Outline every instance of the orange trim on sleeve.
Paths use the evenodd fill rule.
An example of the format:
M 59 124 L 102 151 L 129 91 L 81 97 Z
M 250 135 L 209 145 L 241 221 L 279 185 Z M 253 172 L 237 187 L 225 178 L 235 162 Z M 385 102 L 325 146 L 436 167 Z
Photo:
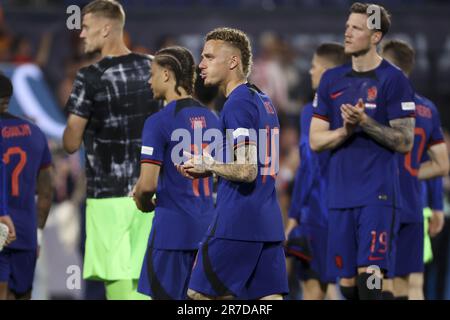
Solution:
M 162 165 L 162 162 L 161 161 L 151 160 L 141 160 L 141 164 L 145 163 L 152 164 L 160 166 Z
M 313 117 L 316 118 L 329 122 L 330 122 L 329 118 L 328 117 L 317 114 L 313 114 Z
M 428 144 L 428 148 L 432 147 L 433 146 L 438 144 L 445 143 L 445 141 L 443 140 L 435 140 L 437 141 L 432 141 Z

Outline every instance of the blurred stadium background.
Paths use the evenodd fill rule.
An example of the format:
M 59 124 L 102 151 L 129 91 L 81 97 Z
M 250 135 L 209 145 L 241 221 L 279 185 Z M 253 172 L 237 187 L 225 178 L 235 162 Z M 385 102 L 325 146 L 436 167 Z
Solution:
M 152 53 L 167 45 L 178 44 L 188 47 L 199 58 L 205 33 L 218 26 L 237 27 L 247 32 L 253 40 L 254 64 L 251 80 L 270 95 L 278 109 L 281 125 L 281 169 L 277 185 L 280 203 L 286 215 L 289 204 L 293 178 L 298 161 L 298 119 L 302 106 L 313 98 L 308 72 L 313 51 L 321 43 L 327 41 L 342 42 L 347 9 L 353 1 L 337 0 L 121 0 L 127 12 L 127 41 L 132 51 Z M 84 56 L 78 30 L 68 30 L 65 23 L 69 16 L 66 12 L 67 7 L 75 4 L 81 7 L 89 1 L 65 0 L 0 0 L 0 69 L 13 79 L 15 90 L 11 111 L 34 120 L 49 137 L 56 170 L 56 191 L 53 208 L 45 232 L 45 242 L 38 265 L 34 294 L 35 299 L 93 299 L 102 297 L 102 290 L 94 283 L 82 283 L 81 289 L 69 289 L 66 282 L 69 266 L 80 266 L 83 249 L 84 176 L 82 155 L 67 156 L 62 150 L 61 138 L 65 123 L 65 103 L 70 93 L 73 80 L 78 69 L 95 61 L 96 57 Z M 388 38 L 399 38 L 411 43 L 416 50 L 416 68 L 412 77 L 413 84 L 418 91 L 435 102 L 440 110 L 442 123 L 446 130 L 446 141 L 450 151 L 450 0 L 391 0 L 376 2 L 387 6 L 393 16 L 393 24 Z M 434 261 L 427 266 L 425 292 L 427 299 L 450 299 L 450 180 L 448 176 L 445 183 L 446 201 L 446 225 L 443 232 L 433 240 Z

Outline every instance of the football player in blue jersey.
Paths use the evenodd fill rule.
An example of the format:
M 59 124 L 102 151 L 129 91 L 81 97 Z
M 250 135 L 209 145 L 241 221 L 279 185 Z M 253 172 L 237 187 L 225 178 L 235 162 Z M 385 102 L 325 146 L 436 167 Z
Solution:
M 300 266 L 298 272 L 301 283 L 304 300 L 321 300 L 325 298 L 328 283 L 335 281 L 327 277 L 326 267 L 327 229 L 328 211 L 327 202 L 326 178 L 328 165 L 329 152 L 316 153 L 311 150 L 309 143 L 309 134 L 314 101 L 304 106 L 300 118 L 301 135 L 299 140 L 300 164 L 296 174 L 289 215 L 289 219 L 286 228 L 286 236 L 288 240 L 286 246 L 287 253 L 300 259 Z M 344 64 L 346 59 L 343 45 L 335 43 L 324 43 L 318 47 L 313 57 L 310 72 L 313 90 L 317 90 L 321 77 L 326 70 Z
M 0 253 L 0 299 L 10 299 L 26 300 L 30 299 L 36 263 L 39 252 L 40 241 L 50 209 L 53 195 L 52 168 L 52 162 L 47 140 L 44 134 L 37 126 L 26 120 L 17 117 L 7 112 L 7 105 L 10 95 L 0 100 L 0 120 L 2 124 L 2 129 L 3 161 L 6 166 L 6 188 L 8 207 L 8 212 L 16 228 L 17 239 Z M 0 75 L 0 83 L 10 81 L 5 77 Z M 37 201 L 34 199 L 37 193 Z
M 14 224 L 11 218 L 8 214 L 7 191 L 6 188 L 6 166 L 2 160 L 2 156 L 0 156 L 0 222 L 2 225 L 0 227 L 0 249 L 14 241 L 16 238 L 16 236 Z M 13 92 L 13 88 L 11 82 L 8 78 L 4 76 L 0 73 L 0 112 L 6 111 L 9 103 L 10 98 Z M 4 121 L 0 120 L 0 155 L 3 155 L 3 138 L 1 134 L 3 126 L 3 122 Z
M 397 158 L 397 153 L 407 153 L 412 149 L 414 137 L 415 107 L 413 90 L 408 80 L 401 71 L 378 55 L 377 48 L 383 37 L 388 31 L 391 23 L 389 13 L 382 6 L 374 6 L 364 3 L 354 3 L 350 9 L 345 31 L 345 52 L 352 56 L 352 63 L 328 70 L 323 74 L 317 93 L 317 102 L 311 124 L 310 139 L 311 148 L 315 151 L 331 150 L 328 173 L 328 196 L 329 218 L 328 258 L 331 275 L 341 277 L 341 291 L 347 299 L 364 299 L 377 300 L 382 298 L 383 275 L 392 269 L 391 246 L 394 235 L 396 210 L 399 206 L 399 184 Z M 369 11 L 374 7 L 379 14 L 379 25 L 372 26 L 369 22 Z
M 416 116 L 414 146 L 410 153 L 398 157 L 400 177 L 400 195 L 403 199 L 402 207 L 399 211 L 399 219 L 398 234 L 395 240 L 396 253 L 394 275 L 394 294 L 397 299 L 424 299 L 423 290 L 423 278 L 424 266 L 423 259 L 424 237 L 422 187 L 421 180 L 447 175 L 449 170 L 448 151 L 444 139 L 439 114 L 436 107 L 431 101 L 416 93 L 414 99 L 416 106 Z M 409 77 L 414 67 L 414 50 L 407 43 L 397 40 L 391 40 L 383 44 L 382 54 L 384 58 L 397 66 Z
M 190 276 L 199 244 L 212 220 L 214 210 L 211 177 L 189 180 L 178 173 L 172 156 L 179 144 L 179 138 L 184 138 L 183 143 L 187 145 L 186 151 L 199 151 L 211 142 L 202 140 L 208 130 L 219 130 L 219 119 L 208 108 L 192 98 L 195 75 L 195 63 L 191 53 L 187 49 L 180 47 L 168 47 L 157 52 L 152 64 L 152 75 L 150 81 L 154 96 L 166 101 L 167 105 L 160 111 L 147 119 L 142 133 L 141 167 L 140 176 L 135 188 L 134 199 L 139 209 L 144 212 L 151 212 L 155 206 L 154 194 L 156 194 L 156 203 L 155 216 L 151 230 L 138 288 L 139 292 L 151 296 L 154 300 L 165 299 L 173 299 L 180 300 L 187 299 L 187 293 Z M 201 139 L 195 139 L 197 133 Z
M 214 219 L 199 250 L 198 258 L 193 270 L 188 293 L 191 299 L 219 299 L 230 298 L 265 299 L 281 299 L 288 291 L 285 257 L 282 245 L 284 235 L 281 211 L 276 197 L 275 182 L 278 165 L 277 161 L 279 126 L 276 110 L 269 97 L 247 81 L 252 63 L 251 45 L 247 35 L 239 30 L 228 28 L 218 28 L 207 34 L 200 65 L 201 75 L 207 87 L 217 85 L 227 99 L 219 118 L 223 137 L 224 159 L 213 158 L 207 152 L 200 156 L 195 156 L 181 167 L 180 171 L 187 176 L 199 174 L 216 174 L 219 178 L 217 201 Z

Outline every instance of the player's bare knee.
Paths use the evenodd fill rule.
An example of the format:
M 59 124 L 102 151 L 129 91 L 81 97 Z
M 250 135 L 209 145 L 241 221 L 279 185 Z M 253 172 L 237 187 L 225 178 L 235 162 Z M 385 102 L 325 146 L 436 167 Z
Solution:
M 213 299 L 209 297 L 193 290 L 189 288 L 187 294 L 190 299 L 195 300 L 211 300 Z
M 8 287 L 6 282 L 2 282 L 4 283 L 0 283 L 0 300 L 7 300 L 8 296 Z
M 340 283 L 341 286 L 348 287 L 352 287 L 356 286 L 356 277 L 352 277 L 354 278 L 341 278 L 339 283 Z
M 226 296 L 222 296 L 214 298 L 214 300 L 222 300 L 226 301 L 230 300 L 234 300 L 236 298 L 233 296 L 230 295 Z
M 312 279 L 314 280 L 308 280 L 304 282 L 302 282 L 303 296 L 303 300 L 323 300 L 325 297 L 325 293 L 326 293 L 322 288 L 321 284 L 318 280 Z
M 273 294 L 275 295 L 271 295 L 260 298 L 259 300 L 283 300 L 283 296 L 280 294 Z
M 413 273 L 415 274 L 411 274 L 408 281 L 410 289 L 418 289 L 422 290 L 424 285 L 423 274 L 421 273 Z

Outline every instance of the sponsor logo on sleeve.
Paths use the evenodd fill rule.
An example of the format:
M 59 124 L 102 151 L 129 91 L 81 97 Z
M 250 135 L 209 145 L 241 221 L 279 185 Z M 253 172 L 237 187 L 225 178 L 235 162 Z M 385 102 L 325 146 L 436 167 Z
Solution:
M 144 155 L 152 156 L 154 152 L 154 148 L 153 147 L 149 147 L 143 146 L 141 150 L 141 154 Z
M 415 103 L 413 102 L 402 102 L 401 105 L 402 110 L 407 111 L 415 111 Z

